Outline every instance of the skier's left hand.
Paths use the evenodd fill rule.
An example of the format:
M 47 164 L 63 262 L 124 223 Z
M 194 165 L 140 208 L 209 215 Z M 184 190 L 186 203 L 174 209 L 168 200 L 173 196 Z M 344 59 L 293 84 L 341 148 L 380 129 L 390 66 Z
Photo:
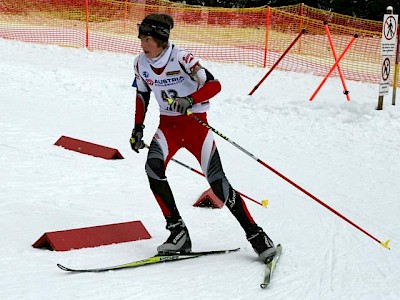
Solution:
M 145 145 L 142 139 L 143 137 L 143 130 L 145 126 L 142 124 L 136 124 L 133 130 L 132 131 L 131 137 L 129 141 L 132 149 L 134 151 L 139 154 L 139 150 L 144 148 L 145 146 Z
M 193 104 L 194 101 L 192 97 L 191 96 L 188 96 L 184 97 L 179 97 L 175 98 L 171 104 L 171 109 L 174 111 L 181 113 L 182 115 L 186 115 L 187 114 L 187 110 L 191 108 Z

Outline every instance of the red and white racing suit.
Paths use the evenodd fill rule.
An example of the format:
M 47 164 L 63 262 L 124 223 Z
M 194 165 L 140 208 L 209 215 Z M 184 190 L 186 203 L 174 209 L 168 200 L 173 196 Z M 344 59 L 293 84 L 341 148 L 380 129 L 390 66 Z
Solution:
M 217 94 L 221 88 L 219 81 L 215 79 L 208 70 L 201 66 L 198 59 L 188 52 L 170 44 L 166 48 L 159 58 L 164 60 L 166 64 L 160 68 L 155 68 L 143 53 L 136 58 L 134 64 L 137 90 L 135 120 L 136 125 L 143 125 L 150 97 L 150 91 L 154 94 L 160 108 L 160 123 L 150 145 L 145 168 L 150 183 L 150 187 L 166 219 L 180 220 L 180 215 L 165 174 L 166 168 L 170 160 L 180 148 L 185 148 L 195 156 L 201 166 L 203 172 L 213 191 L 230 210 L 247 233 L 255 223 L 241 197 L 231 186 L 224 173 L 216 145 L 211 131 L 190 116 L 181 114 L 172 110 L 167 100 L 169 98 L 192 96 L 194 102 L 191 109 L 192 113 L 207 123 L 207 112 L 210 105 L 208 100 Z

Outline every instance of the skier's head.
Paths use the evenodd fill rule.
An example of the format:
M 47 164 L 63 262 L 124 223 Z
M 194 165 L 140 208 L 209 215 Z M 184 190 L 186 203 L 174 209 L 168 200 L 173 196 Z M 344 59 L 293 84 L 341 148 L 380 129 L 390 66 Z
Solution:
M 169 39 L 170 31 L 173 28 L 174 24 L 173 18 L 169 15 L 165 14 L 158 14 L 154 13 L 146 16 L 140 24 L 138 24 L 138 32 L 139 30 L 138 37 L 140 38 L 144 36 L 150 36 L 154 38 L 159 46 L 167 43 Z

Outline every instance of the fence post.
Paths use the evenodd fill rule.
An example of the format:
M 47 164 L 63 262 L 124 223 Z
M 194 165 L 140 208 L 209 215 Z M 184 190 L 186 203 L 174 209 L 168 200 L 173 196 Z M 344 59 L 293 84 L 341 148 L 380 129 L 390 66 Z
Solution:
M 258 88 L 262 83 L 270 74 L 285 56 L 298 40 L 302 34 L 306 32 L 306 30 L 304 27 L 295 39 L 284 52 L 273 65 L 264 77 L 260 80 L 258 84 L 256 84 L 249 94 L 251 96 Z
M 85 7 L 86 21 L 86 25 L 85 23 L 86 29 L 86 36 L 85 47 L 88 48 L 89 48 L 89 0 L 85 0 Z
M 397 43 L 395 61 L 395 66 L 393 83 L 392 100 L 392 105 L 395 105 L 396 100 L 396 96 L 398 83 L 398 76 L 400 59 L 399 55 L 400 39 L 400 30 L 397 30 Z
M 328 25 L 328 21 L 324 21 L 324 25 L 327 35 L 328 39 L 332 52 L 335 61 L 337 60 L 337 56 L 336 52 L 332 39 L 330 32 L 329 26 Z M 343 73 L 341 69 L 339 64 L 337 64 L 337 68 L 343 88 L 344 89 L 343 92 L 346 97 L 349 102 L 350 100 L 349 91 L 348 91 L 344 78 Z
M 266 68 L 267 66 L 267 60 L 268 44 L 269 36 L 270 18 L 270 8 L 271 7 L 267 6 L 266 18 L 264 19 L 266 20 L 265 27 L 266 32 L 265 37 L 265 43 L 264 58 L 263 67 Z
M 337 59 L 329 71 L 320 84 L 314 92 L 312 96 L 310 97 L 310 101 L 314 101 L 313 100 L 328 78 L 332 73 L 344 56 L 354 42 L 357 37 L 358 39 L 358 34 L 354 34 L 353 37 L 342 53 Z
M 128 19 L 128 0 L 125 0 L 124 10 L 124 14 L 123 27 L 124 31 L 126 30 L 126 26 Z
M 303 23 L 304 7 L 304 3 L 301 3 L 300 6 L 300 14 L 299 12 L 300 18 L 300 25 L 299 29 L 304 28 L 303 24 L 304 22 Z M 300 54 L 302 47 L 302 40 L 300 37 L 298 47 L 298 51 Z

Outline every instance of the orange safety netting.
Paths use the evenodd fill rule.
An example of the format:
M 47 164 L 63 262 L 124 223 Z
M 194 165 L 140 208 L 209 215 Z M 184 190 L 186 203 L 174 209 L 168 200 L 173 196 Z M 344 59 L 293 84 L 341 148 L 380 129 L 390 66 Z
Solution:
M 271 67 L 279 58 L 304 27 L 307 31 L 279 64 L 277 69 L 321 75 L 326 75 L 333 64 L 334 60 L 323 22 L 329 20 L 329 27 L 338 57 L 356 33 L 359 37 L 340 63 L 344 78 L 369 82 L 379 82 L 381 65 L 380 46 L 382 22 L 370 21 L 319 10 L 301 4 L 287 7 L 273 8 L 267 6 L 256 8 L 235 9 L 192 6 L 161 0 L 123 0 L 119 1 L 107 0 L 38 0 L 32 1 L 0 0 L 0 37 L 8 39 L 75 47 L 86 47 L 92 50 L 102 50 L 138 54 L 141 50 L 137 34 L 137 25 L 147 14 L 155 12 L 169 14 L 174 18 L 175 26 L 171 34 L 171 40 L 176 44 L 187 49 L 203 59 L 226 62 L 234 62 L 263 67 Z M 339 75 L 336 71 L 332 75 Z

